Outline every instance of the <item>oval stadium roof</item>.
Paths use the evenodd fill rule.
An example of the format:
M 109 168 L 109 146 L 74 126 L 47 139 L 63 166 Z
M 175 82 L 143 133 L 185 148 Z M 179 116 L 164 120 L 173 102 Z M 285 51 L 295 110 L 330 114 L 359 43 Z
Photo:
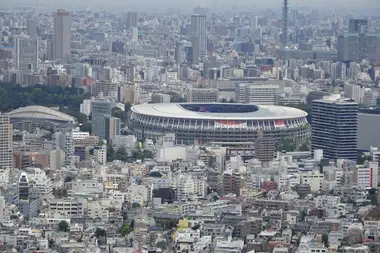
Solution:
M 294 108 L 284 106 L 268 105 L 254 105 L 257 109 L 251 112 L 241 113 L 215 113 L 194 111 L 186 109 L 186 105 L 198 105 L 207 107 L 207 104 L 214 106 L 217 105 L 230 105 L 239 107 L 240 106 L 247 106 L 247 104 L 235 104 L 205 103 L 160 103 L 156 104 L 146 104 L 136 105 L 132 107 L 132 111 L 136 113 L 145 115 L 163 117 L 185 118 L 200 119 L 246 119 L 250 120 L 271 119 L 284 119 L 306 117 L 307 113 L 301 110 Z
M 50 108 L 42 106 L 25 106 L 27 107 L 22 107 L 8 113 L 10 117 L 10 119 L 31 119 L 48 120 L 66 122 L 75 122 L 75 118 L 59 111 L 54 110 Z

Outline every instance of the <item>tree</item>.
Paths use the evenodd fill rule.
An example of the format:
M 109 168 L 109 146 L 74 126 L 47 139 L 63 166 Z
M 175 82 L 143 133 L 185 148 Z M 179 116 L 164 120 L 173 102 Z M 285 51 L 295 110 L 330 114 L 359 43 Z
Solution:
M 64 232 L 70 231 L 69 230 L 69 224 L 65 221 L 64 220 L 58 223 L 58 230 Z
M 310 146 L 308 142 L 303 142 L 301 146 L 300 146 L 298 150 L 301 151 L 310 151 Z
M 125 236 L 131 232 L 132 232 L 132 230 L 129 224 L 124 224 L 120 230 L 120 234 L 124 237 Z
M 57 198 L 67 197 L 68 193 L 67 194 L 67 189 L 63 188 L 59 187 L 61 188 L 54 188 L 52 192 L 53 196 L 55 196 Z
M 119 147 L 115 153 L 114 158 L 116 160 L 124 161 L 124 162 L 128 160 L 128 155 L 126 149 L 124 147 L 120 147 L 120 149 Z
M 133 203 L 132 206 L 133 209 L 141 208 L 141 205 L 138 203 Z
M 322 242 L 327 249 L 329 246 L 329 239 L 328 234 L 323 234 L 322 237 Z
M 113 145 L 107 144 L 107 161 L 110 162 L 114 161 L 115 159 L 115 152 L 112 146 Z
M 113 107 L 112 110 L 112 116 L 118 118 L 123 122 L 125 122 L 126 116 L 124 111 L 123 111 L 118 107 Z
M 289 152 L 295 151 L 297 148 L 297 146 L 293 139 L 289 138 L 283 138 L 278 144 L 278 151 L 282 151 Z

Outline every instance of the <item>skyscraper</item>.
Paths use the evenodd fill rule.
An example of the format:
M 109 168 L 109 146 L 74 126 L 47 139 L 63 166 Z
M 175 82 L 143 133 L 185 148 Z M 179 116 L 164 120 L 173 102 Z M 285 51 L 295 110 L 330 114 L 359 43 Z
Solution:
M 349 25 L 348 32 L 351 33 L 367 33 L 368 29 L 368 20 L 364 19 L 350 19 L 349 21 Z
M 319 100 L 314 100 L 312 104 L 312 145 L 311 143 L 312 150 L 321 149 L 323 150 L 324 157 L 330 159 L 339 159 L 339 158 L 352 160 L 356 161 L 357 155 L 357 143 L 358 121 L 358 104 L 351 99 L 345 99 L 333 96 L 335 97 L 330 97 Z
M 380 61 L 380 34 L 368 32 L 368 20 L 364 19 L 350 19 L 349 22 L 348 33 L 345 33 L 339 36 L 337 41 L 338 61 L 354 61 L 359 62 L 365 59 L 372 61 Z
M 191 18 L 191 35 L 193 47 L 193 62 L 197 64 L 200 60 L 203 61 L 207 53 L 206 32 L 206 16 L 204 15 L 192 15 Z
M 111 117 L 112 110 L 112 106 L 110 101 L 102 100 L 98 99 L 100 100 L 94 100 L 91 105 L 92 109 L 92 133 L 100 138 L 104 140 L 107 139 L 106 130 L 110 128 L 107 125 L 106 118 Z
M 368 60 L 372 62 L 379 61 L 380 59 L 380 34 L 376 33 L 346 33 L 339 36 L 337 43 L 337 51 L 338 60 L 342 62 L 345 61 L 353 61 L 360 62 L 364 59 Z
M 288 32 L 288 15 L 289 11 L 288 6 L 288 0 L 284 0 L 283 2 L 282 17 L 282 41 L 281 41 L 284 46 L 286 46 L 287 42 Z
M 12 125 L 11 125 L 9 116 L 2 114 L 0 114 L 0 168 L 12 168 L 13 166 L 13 158 L 12 139 Z
M 71 19 L 69 13 L 64 10 L 58 10 L 54 17 L 54 24 L 53 47 L 53 58 L 54 60 L 59 59 L 63 59 L 71 54 Z
M 30 37 L 24 36 L 22 37 L 17 37 L 15 40 L 15 45 L 16 51 L 15 58 L 16 68 L 20 70 L 20 72 L 24 72 L 36 70 L 38 67 L 38 38 L 36 37 Z
M 27 23 L 27 35 L 31 37 L 36 37 L 37 35 L 37 22 L 34 20 L 28 20 Z
M 126 29 L 128 30 L 134 27 L 137 27 L 138 19 L 138 13 L 136 12 L 128 12 L 127 16 L 126 25 Z

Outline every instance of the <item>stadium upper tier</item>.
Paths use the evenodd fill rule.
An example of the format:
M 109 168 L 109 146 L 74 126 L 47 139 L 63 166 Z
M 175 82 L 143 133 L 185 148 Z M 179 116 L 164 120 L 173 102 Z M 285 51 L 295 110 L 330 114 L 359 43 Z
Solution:
M 309 127 L 306 119 L 307 113 L 299 109 L 281 106 L 219 103 L 171 103 L 169 104 L 146 104 L 133 106 L 131 116 L 129 119 L 129 126 L 134 133 L 139 137 L 145 137 L 154 138 L 160 136 L 165 133 L 175 133 L 177 142 L 189 144 L 197 141 L 201 143 L 220 142 L 236 143 L 237 142 L 252 142 L 258 138 L 259 132 L 268 137 L 273 137 L 277 139 L 287 137 L 295 138 L 300 137 L 302 138 L 309 135 Z

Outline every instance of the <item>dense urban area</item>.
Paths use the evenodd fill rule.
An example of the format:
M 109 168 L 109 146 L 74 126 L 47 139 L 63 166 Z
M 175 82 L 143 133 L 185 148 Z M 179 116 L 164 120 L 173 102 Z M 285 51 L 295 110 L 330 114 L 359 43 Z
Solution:
M 260 9 L 257 0 L 255 7 L 226 9 L 215 0 L 185 11 L 161 8 L 144 12 L 120 7 L 120 11 L 91 8 L 90 1 L 77 1 L 90 8 L 62 8 L 51 3 L 49 8 L 42 8 L 39 4 L 22 5 L 20 0 L 0 7 L 0 253 L 197 253 L 380 253 L 380 16 L 379 5 L 370 10 L 320 9 L 307 8 L 298 1 L 278 0 L 277 9 Z

